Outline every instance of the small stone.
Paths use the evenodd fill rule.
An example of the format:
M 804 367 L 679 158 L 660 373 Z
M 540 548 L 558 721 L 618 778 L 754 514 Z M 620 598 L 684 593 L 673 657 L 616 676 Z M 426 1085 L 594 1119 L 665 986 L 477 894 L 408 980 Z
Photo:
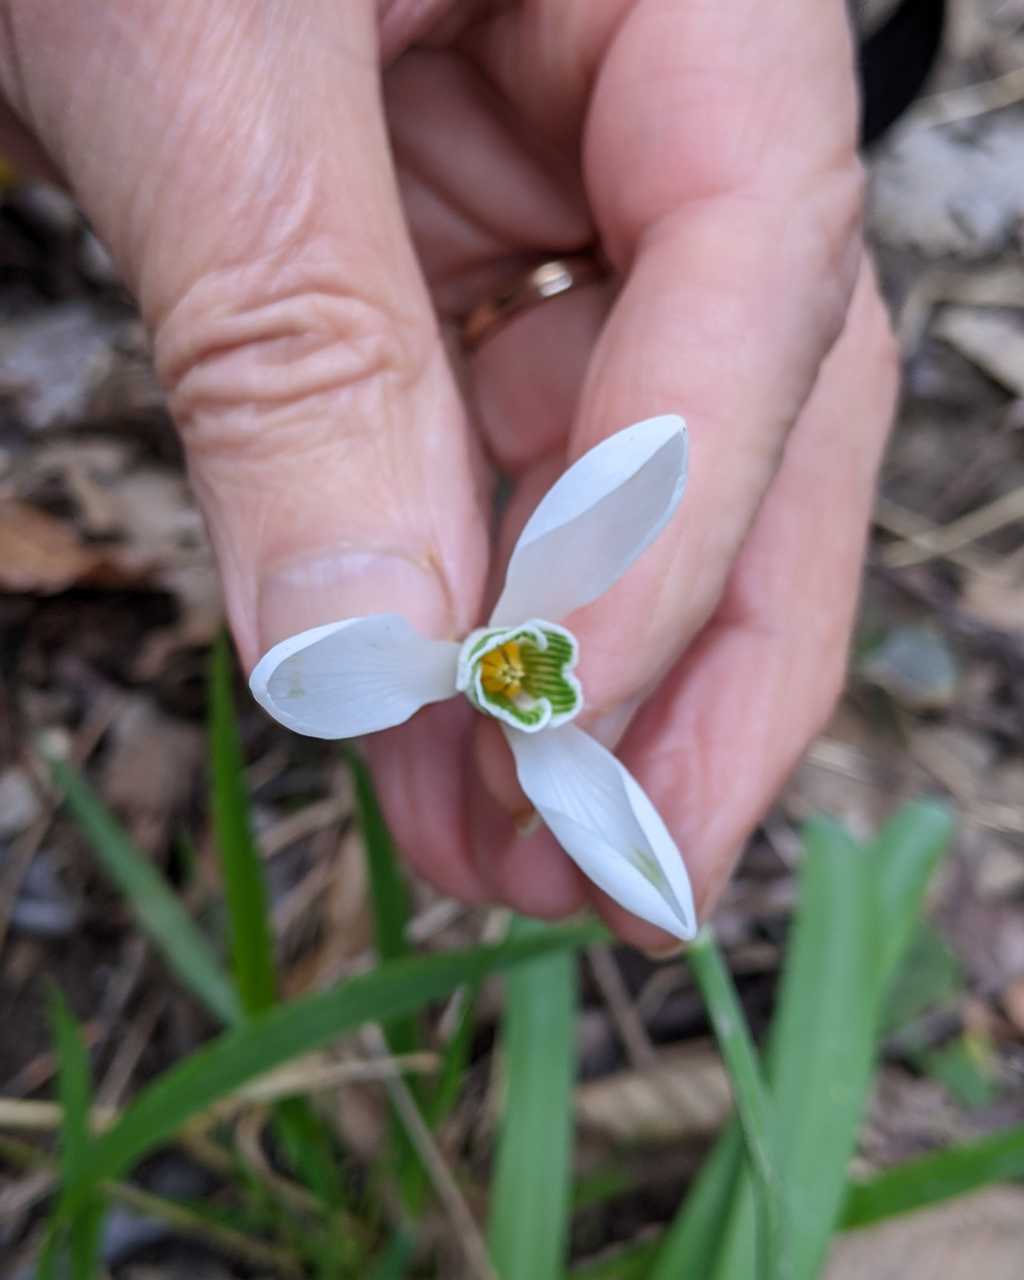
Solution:
M 25 876 L 11 913 L 11 928 L 24 935 L 39 938 L 57 938 L 69 936 L 79 925 L 82 913 L 80 904 L 68 893 L 50 855 L 44 849 L 34 858 Z
M 53 760 L 66 761 L 70 759 L 72 747 L 72 739 L 70 734 L 64 727 L 56 726 L 41 731 L 37 736 L 36 741 L 37 750 L 45 757 Z
M 25 830 L 40 814 L 40 804 L 32 783 L 24 770 L 12 767 L 0 773 L 0 838 L 10 838 Z
M 863 662 L 860 669 L 861 677 L 883 689 L 902 705 L 913 711 L 941 710 L 949 706 L 956 693 L 958 678 L 957 664 L 944 635 L 930 626 L 908 626 L 894 628 L 879 646 Z

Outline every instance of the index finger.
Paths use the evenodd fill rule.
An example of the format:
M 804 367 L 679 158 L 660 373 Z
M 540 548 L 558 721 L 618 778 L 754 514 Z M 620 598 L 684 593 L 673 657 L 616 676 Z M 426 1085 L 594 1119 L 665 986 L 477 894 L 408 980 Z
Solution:
M 856 95 L 844 8 L 804 1 L 748 26 L 745 5 L 635 5 L 604 57 L 586 125 L 585 174 L 603 243 L 626 280 L 593 352 L 569 440 L 573 458 L 625 424 L 664 412 L 680 412 L 690 425 L 692 454 L 689 492 L 677 519 L 623 581 L 572 620 L 581 642 L 581 668 L 592 708 L 607 711 L 654 680 L 713 610 L 732 562 L 779 464 L 786 437 L 810 393 L 821 362 L 838 335 L 853 287 L 858 259 L 862 179 L 856 152 Z

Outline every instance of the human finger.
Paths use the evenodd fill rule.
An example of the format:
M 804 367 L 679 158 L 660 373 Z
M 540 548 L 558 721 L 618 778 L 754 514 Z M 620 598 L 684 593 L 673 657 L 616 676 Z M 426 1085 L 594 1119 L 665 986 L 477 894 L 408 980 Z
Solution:
M 405 231 L 381 111 L 374 0 L 339 5 L 319 0 L 302 8 L 190 2 L 168 8 L 117 1 L 103 6 L 11 3 L 0 75 L 9 102 L 46 147 L 114 253 L 153 333 L 156 359 L 221 566 L 230 619 L 246 662 L 286 634 L 340 617 L 397 609 L 430 635 L 459 635 L 474 621 L 487 552 L 473 455 L 427 293 Z M 51 38 L 59 16 L 61 40 Z
M 715 615 L 660 688 L 640 710 L 621 743 L 620 755 L 653 799 L 683 851 L 701 916 L 711 911 L 750 832 L 763 815 L 809 742 L 829 715 L 842 684 L 877 470 L 892 415 L 899 374 L 895 347 L 870 266 L 865 261 L 845 331 L 824 364 L 813 393 L 787 445 L 785 457 L 732 574 Z M 597 909 L 620 935 L 638 945 L 655 948 L 673 941 L 595 893 Z

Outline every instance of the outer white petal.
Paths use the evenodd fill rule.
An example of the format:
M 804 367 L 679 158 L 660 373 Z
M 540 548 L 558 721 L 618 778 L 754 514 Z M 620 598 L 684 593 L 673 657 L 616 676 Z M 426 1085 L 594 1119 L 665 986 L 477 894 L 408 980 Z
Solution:
M 505 733 L 514 754 L 520 784 L 548 827 L 584 873 L 625 909 L 686 941 L 696 936 L 697 922 L 690 883 L 681 855 L 650 799 L 622 764 L 598 742 L 572 725 L 531 735 L 510 730 Z
M 674 513 L 685 487 L 688 450 L 686 427 L 682 417 L 665 415 L 636 424 L 607 438 L 574 463 L 546 494 L 527 523 L 512 554 L 503 591 L 490 620 L 492 626 L 514 625 L 526 618 L 539 617 L 557 621 L 603 594 L 651 543 Z
M 270 715 L 295 732 L 324 739 L 348 738 L 388 728 L 404 722 L 424 705 L 454 696 L 459 647 L 456 643 L 423 638 L 401 615 L 382 614 L 345 620 L 304 631 L 279 643 L 261 658 L 250 676 L 250 689 L 256 699 Z

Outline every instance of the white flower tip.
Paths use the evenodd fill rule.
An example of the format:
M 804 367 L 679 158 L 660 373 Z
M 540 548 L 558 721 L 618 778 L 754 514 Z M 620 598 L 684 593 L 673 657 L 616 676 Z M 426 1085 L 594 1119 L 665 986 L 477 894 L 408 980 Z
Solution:
M 640 421 L 632 427 L 624 429 L 628 431 L 633 430 L 650 433 L 658 432 L 666 441 L 675 435 L 685 439 L 687 435 L 687 425 L 685 420 L 681 415 L 673 413 L 667 413 Z
M 679 944 L 692 943 L 699 933 L 699 927 L 694 917 L 676 914 L 674 927 L 666 927 L 666 922 L 661 922 L 660 926 L 679 940 Z M 666 955 L 680 954 L 682 949 L 681 945 L 670 944 L 665 949 Z
M 605 438 L 574 462 L 541 500 L 525 526 L 511 556 L 505 586 L 490 620 L 492 626 L 512 626 L 525 617 L 542 617 L 557 622 L 598 597 L 617 581 L 660 533 L 677 509 L 685 488 L 688 459 L 688 435 L 684 419 L 677 414 L 664 414 L 637 423 Z
M 572 725 L 532 735 L 507 731 L 506 735 L 514 754 L 520 785 L 558 841 L 586 875 L 622 907 L 685 942 L 696 936 L 697 924 L 690 883 L 681 854 L 651 800 L 624 766 L 595 740 Z
M 686 483 L 689 457 L 689 434 L 686 420 L 679 414 L 664 414 L 643 421 L 628 429 L 624 434 L 635 431 L 640 436 L 649 437 L 651 453 L 664 451 L 664 463 L 676 476 L 676 483 L 673 506 L 677 504 L 682 495 Z
M 262 656 L 253 669 L 249 678 L 249 688 L 254 698 L 267 713 L 290 728 L 294 728 L 292 713 L 288 711 L 281 696 L 290 669 L 297 680 L 301 672 L 301 659 L 293 661 L 300 654 L 350 624 L 342 622 L 322 625 L 288 637 L 275 645 Z M 299 727 L 298 732 L 310 732 Z
M 402 724 L 422 706 L 454 696 L 458 646 L 452 642 L 432 640 L 419 635 L 401 615 L 383 614 L 340 621 L 304 631 L 279 643 L 260 659 L 250 677 L 250 691 L 267 713 L 295 732 L 325 739 L 349 738 Z
M 652 452 L 674 441 L 685 451 L 688 443 L 688 429 L 685 417 L 674 413 L 666 413 L 642 420 L 618 433 L 621 437 L 635 436 L 637 440 L 644 439 L 649 451 Z

